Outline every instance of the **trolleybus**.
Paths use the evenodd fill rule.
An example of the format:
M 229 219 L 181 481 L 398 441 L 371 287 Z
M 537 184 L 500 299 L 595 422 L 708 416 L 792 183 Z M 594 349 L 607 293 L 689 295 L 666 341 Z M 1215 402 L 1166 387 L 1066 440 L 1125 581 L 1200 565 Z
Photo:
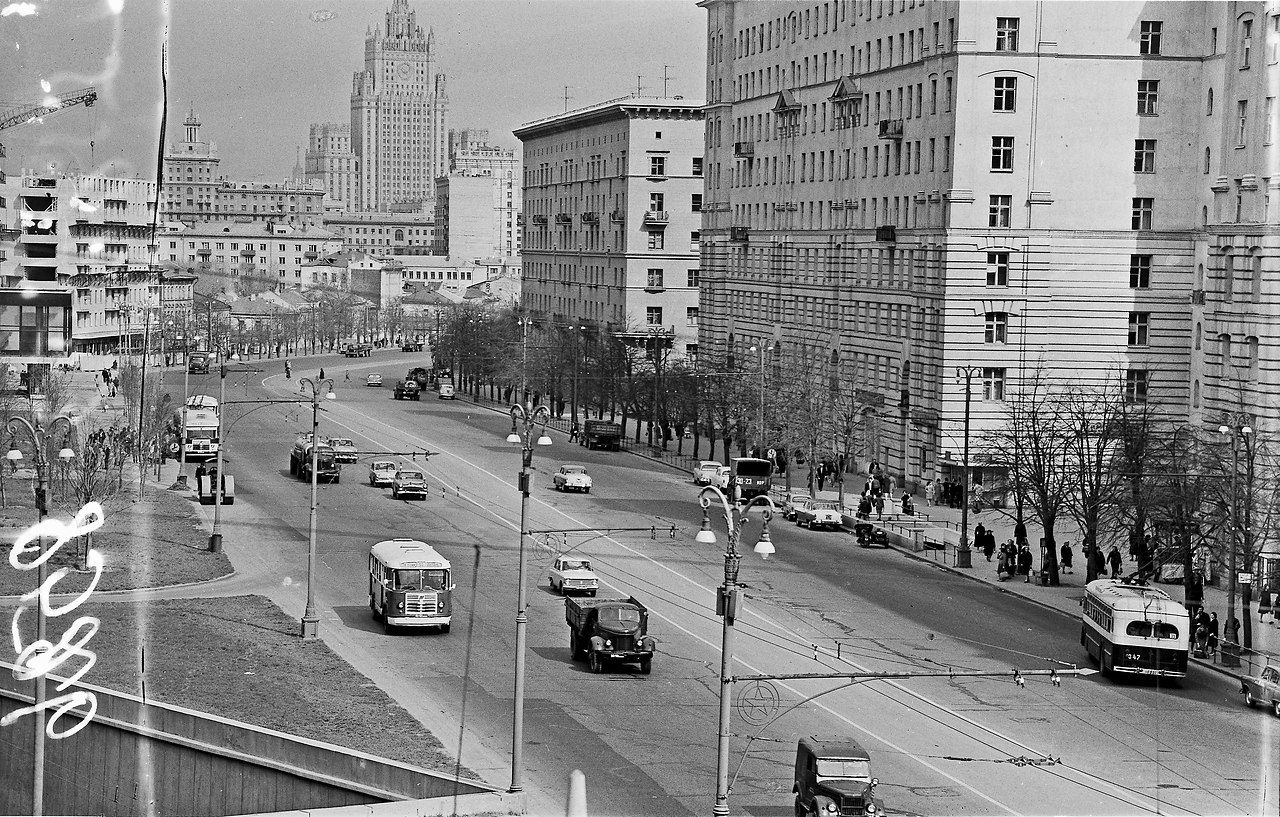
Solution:
M 1120 673 L 1179 678 L 1186 677 L 1190 637 L 1190 621 L 1186 609 L 1160 589 L 1146 585 L 1111 579 L 1098 579 L 1088 584 L 1083 602 L 1081 640 L 1091 657 L 1098 661 L 1104 674 Z
M 403 537 L 376 543 L 371 549 L 369 559 L 369 602 L 374 618 L 382 621 L 388 635 L 396 627 L 437 627 L 443 633 L 449 632 L 451 620 L 451 595 L 455 585 L 451 582 L 451 564 L 431 546 L 421 541 Z

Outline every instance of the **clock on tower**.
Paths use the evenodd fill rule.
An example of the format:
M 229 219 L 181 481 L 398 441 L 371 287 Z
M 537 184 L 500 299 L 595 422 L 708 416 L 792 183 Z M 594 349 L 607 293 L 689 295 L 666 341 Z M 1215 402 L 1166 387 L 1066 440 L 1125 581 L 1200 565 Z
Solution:
M 412 72 L 412 68 L 409 63 L 402 62 L 397 65 L 397 71 L 398 75 L 401 80 L 408 80 Z

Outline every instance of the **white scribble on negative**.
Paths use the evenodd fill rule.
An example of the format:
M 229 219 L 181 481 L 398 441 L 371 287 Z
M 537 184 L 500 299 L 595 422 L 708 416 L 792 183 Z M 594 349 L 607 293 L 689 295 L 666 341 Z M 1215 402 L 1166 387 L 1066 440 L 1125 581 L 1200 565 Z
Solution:
M 336 18 L 337 14 L 330 10 L 318 10 L 311 13 L 310 18 L 314 22 L 324 22 Z
M 33 3 L 12 3 L 0 9 L 0 17 L 7 17 L 12 15 L 27 16 L 32 16 L 38 14 L 37 6 Z
M 42 79 L 40 82 L 41 87 L 43 92 L 47 94 L 51 92 L 52 85 L 46 80 Z

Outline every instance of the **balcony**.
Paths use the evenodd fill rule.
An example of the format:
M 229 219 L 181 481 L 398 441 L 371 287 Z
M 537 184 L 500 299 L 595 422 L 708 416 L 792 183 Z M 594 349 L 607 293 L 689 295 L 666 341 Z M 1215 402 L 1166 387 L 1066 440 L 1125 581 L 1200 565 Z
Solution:
M 896 227 L 892 225 L 876 226 L 876 236 L 875 240 L 878 242 L 891 243 L 896 243 Z
M 584 224 L 599 225 L 599 213 L 592 211 L 591 211 L 581 213 L 581 219 Z
M 549 222 L 546 215 L 533 215 L 532 220 L 533 224 L 540 225 L 545 225 Z
M 610 213 L 610 218 L 611 222 L 618 223 L 620 224 L 625 222 L 625 213 L 621 210 L 615 210 Z
M 904 121 L 901 119 L 886 120 L 878 121 L 878 137 L 881 139 L 902 140 L 903 136 Z
M 734 157 L 750 158 L 754 158 L 754 143 L 750 142 L 734 142 Z
M 730 241 L 740 241 L 744 242 L 748 240 L 748 228 L 744 226 L 734 226 L 730 228 Z
M 571 225 L 573 220 L 571 214 L 567 213 L 558 213 L 555 217 L 555 223 L 558 225 Z
M 307 250 L 302 256 L 309 261 L 315 261 L 318 257 L 318 252 L 315 250 Z
M 669 211 L 646 211 L 644 214 L 644 225 L 647 227 L 665 228 L 669 223 Z
M 211 255 L 212 251 L 210 248 L 200 248 L 195 251 L 198 255 L 207 257 Z
M 240 255 L 250 258 L 254 257 L 256 251 L 251 247 L 246 247 L 240 250 Z
M 854 119 L 851 115 L 833 117 L 832 124 L 832 128 L 836 130 L 846 129 L 855 127 L 856 123 Z

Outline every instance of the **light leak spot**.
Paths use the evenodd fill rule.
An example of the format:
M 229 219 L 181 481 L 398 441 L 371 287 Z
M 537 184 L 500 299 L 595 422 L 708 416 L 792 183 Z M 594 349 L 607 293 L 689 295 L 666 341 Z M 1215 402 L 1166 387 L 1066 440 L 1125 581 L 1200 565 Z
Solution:
M 33 16 L 38 14 L 37 6 L 33 3 L 11 3 L 0 9 L 0 17 L 6 17 L 14 15 L 21 16 Z

